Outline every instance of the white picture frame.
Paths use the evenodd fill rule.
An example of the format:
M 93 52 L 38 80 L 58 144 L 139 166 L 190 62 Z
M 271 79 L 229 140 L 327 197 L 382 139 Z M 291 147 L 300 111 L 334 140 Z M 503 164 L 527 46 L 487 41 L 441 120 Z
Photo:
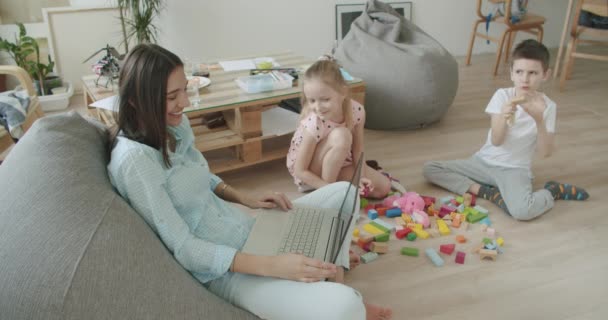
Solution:
M 348 32 L 353 21 L 362 14 L 365 8 L 365 3 L 361 4 L 336 4 L 335 9 L 336 32 L 335 37 L 336 41 L 341 41 Z M 411 22 L 412 8 L 412 2 L 407 1 L 405 2 L 385 2 L 388 4 L 407 19 Z

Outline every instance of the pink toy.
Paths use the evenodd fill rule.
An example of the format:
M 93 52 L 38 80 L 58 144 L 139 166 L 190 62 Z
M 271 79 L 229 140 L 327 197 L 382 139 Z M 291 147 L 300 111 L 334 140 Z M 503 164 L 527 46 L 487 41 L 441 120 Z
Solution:
M 460 251 L 458 251 L 456 255 L 455 262 L 460 264 L 464 264 L 466 254 L 464 252 Z
M 399 197 L 400 199 L 400 195 L 395 194 L 384 199 L 382 203 L 382 206 L 388 208 L 390 208 L 396 206 L 394 203 Z
M 402 212 L 409 214 L 413 214 L 414 210 L 418 210 L 423 211 L 424 207 L 425 207 L 425 203 L 422 197 L 420 197 L 417 193 L 413 192 L 406 192 L 404 195 L 394 200 L 393 205 L 401 208 Z
M 430 221 L 429 216 L 425 212 L 420 210 L 414 209 L 413 213 L 411 215 L 413 220 L 417 223 L 423 224 L 424 228 L 428 228 L 430 225 Z

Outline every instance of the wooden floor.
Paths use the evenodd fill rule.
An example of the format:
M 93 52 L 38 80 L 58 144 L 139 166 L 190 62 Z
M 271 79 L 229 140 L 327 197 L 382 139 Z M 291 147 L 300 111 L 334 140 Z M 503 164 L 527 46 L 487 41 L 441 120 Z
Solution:
M 486 201 L 479 202 L 491 211 L 490 216 L 497 233 L 505 239 L 504 252 L 496 262 L 480 261 L 478 256 L 470 253 L 470 248 L 484 236 L 478 224 L 465 233 L 470 242 L 456 247 L 467 253 L 465 265 L 454 264 L 454 255 L 445 257 L 446 265 L 437 269 L 424 255 L 415 258 L 398 255 L 401 246 L 412 246 L 422 249 L 455 242 L 453 235 L 430 240 L 421 240 L 414 242 L 392 239 L 389 244 L 390 252 L 373 262 L 347 273 L 347 283 L 360 291 L 368 301 L 393 307 L 396 319 L 608 319 L 608 210 L 604 196 L 608 193 L 608 63 L 577 59 L 572 77 L 563 93 L 557 90 L 557 83 L 546 83 L 545 92 L 558 104 L 557 133 L 557 152 L 548 159 L 537 159 L 533 168 L 536 178 L 534 185 L 539 188 L 548 180 L 553 179 L 584 186 L 592 196 L 585 202 L 558 201 L 553 209 L 533 222 L 517 222 Z M 491 76 L 494 55 L 473 56 L 473 65 L 465 67 L 460 59 L 460 86 L 455 101 L 441 122 L 424 129 L 413 131 L 365 131 L 367 157 L 377 159 L 386 170 L 403 181 L 407 189 L 426 195 L 445 196 L 447 192 L 426 183 L 421 173 L 423 163 L 430 159 L 455 159 L 469 156 L 484 143 L 490 121 L 483 111 L 496 88 L 511 86 L 506 69 L 494 80 Z M 282 160 L 221 175 L 228 183 L 243 188 L 283 190 L 295 195 L 296 190 Z

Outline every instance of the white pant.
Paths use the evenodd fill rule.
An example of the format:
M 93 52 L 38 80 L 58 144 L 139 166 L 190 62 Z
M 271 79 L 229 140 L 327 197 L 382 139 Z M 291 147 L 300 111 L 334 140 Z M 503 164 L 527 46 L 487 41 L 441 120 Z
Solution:
M 263 277 L 245 274 L 228 272 L 220 278 L 211 281 L 205 284 L 209 290 L 233 304 L 247 310 L 264 319 L 307 319 L 354 319 L 365 319 L 366 314 L 361 295 L 355 290 L 345 285 L 331 282 L 323 282 L 307 283 L 268 277 Z M 295 200 L 294 203 L 318 207 L 339 209 L 349 183 L 345 182 L 336 182 Z M 339 255 L 337 264 L 345 267 L 349 267 L 349 250 L 352 233 L 359 210 L 359 202 L 357 198 L 356 205 L 356 212 Z M 353 187 L 346 201 L 344 210 L 352 210 L 353 197 L 358 197 Z

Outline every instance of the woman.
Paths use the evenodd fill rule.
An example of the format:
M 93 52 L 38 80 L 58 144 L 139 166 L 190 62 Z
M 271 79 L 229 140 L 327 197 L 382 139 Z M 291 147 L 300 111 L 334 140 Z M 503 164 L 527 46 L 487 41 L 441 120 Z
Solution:
M 263 318 L 272 319 L 365 319 L 367 310 L 367 319 L 381 319 L 390 317 L 390 310 L 363 303 L 359 293 L 345 285 L 321 280 L 336 277 L 339 269 L 336 265 L 294 254 L 271 256 L 256 256 L 240 252 L 255 220 L 227 202 L 239 203 L 251 208 L 280 208 L 287 211 L 293 205 L 283 193 L 273 192 L 257 195 L 235 189 L 210 172 L 206 160 L 194 146 L 194 136 L 183 110 L 189 106 L 183 64 L 176 55 L 157 45 L 143 44 L 133 48 L 125 62 L 120 74 L 119 111 L 116 134 L 112 140 L 111 160 L 108 167 L 111 182 L 118 191 L 145 220 L 158 235 L 180 264 L 216 295 Z M 330 185 L 295 201 L 297 203 L 339 208 L 348 184 L 343 182 Z M 342 266 L 348 267 L 348 245 L 341 253 Z M 348 196 L 353 200 L 354 192 Z

